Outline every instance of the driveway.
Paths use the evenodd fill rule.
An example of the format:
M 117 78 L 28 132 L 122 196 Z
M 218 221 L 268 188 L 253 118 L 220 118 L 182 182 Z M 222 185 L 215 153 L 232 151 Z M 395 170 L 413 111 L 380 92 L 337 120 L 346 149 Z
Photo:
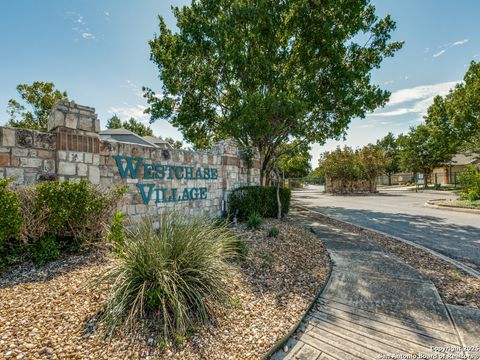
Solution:
M 323 187 L 317 186 L 310 186 L 302 190 L 293 192 L 294 201 L 333 218 L 346 221 L 409 240 L 422 245 L 454 259 L 458 260 L 475 269 L 480 271 L 480 215 L 428 208 L 423 206 L 427 200 L 442 198 L 455 198 L 449 194 L 416 193 L 409 191 L 381 191 L 378 195 L 336 196 L 323 193 Z

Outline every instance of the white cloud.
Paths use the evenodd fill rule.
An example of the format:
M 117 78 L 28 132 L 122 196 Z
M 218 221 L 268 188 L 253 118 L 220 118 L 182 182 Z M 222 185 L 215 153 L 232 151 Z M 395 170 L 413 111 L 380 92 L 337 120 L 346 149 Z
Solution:
M 457 41 L 452 44 L 452 46 L 455 46 L 462 45 L 468 42 L 470 40 L 466 39 L 462 39 L 464 40 Z
M 125 84 L 121 85 L 121 87 L 130 89 L 135 95 L 141 98 L 143 98 L 143 94 L 142 87 L 136 83 L 130 80 L 126 80 Z
M 105 16 L 109 17 L 110 15 L 109 11 L 106 11 L 104 12 Z
M 394 81 L 393 80 L 390 80 L 386 81 L 382 84 L 385 85 L 389 85 L 394 83 Z
M 388 117 L 397 116 L 415 113 L 421 116 L 425 115 L 428 108 L 433 101 L 434 97 L 438 95 L 443 96 L 447 94 L 459 81 L 454 81 L 450 82 L 446 82 L 429 85 L 425 85 L 399 90 L 392 93 L 390 99 L 385 108 L 380 109 L 369 115 L 369 116 L 380 117 Z
M 446 50 L 442 50 L 438 52 L 433 55 L 434 58 L 438 57 L 442 55 L 446 52 Z
M 465 44 L 470 40 L 468 39 L 463 39 L 454 42 L 445 44 L 439 47 L 441 50 L 432 55 L 434 56 L 432 57 L 436 58 L 442 55 L 449 49 L 456 46 L 460 46 Z
M 94 40 L 97 38 L 96 37 L 88 27 L 86 22 L 84 18 L 81 14 L 75 13 L 77 12 L 67 11 L 66 16 L 74 25 L 72 28 L 73 31 L 78 34 L 79 37 L 86 40 Z M 79 38 L 76 38 L 75 41 L 78 41 Z
M 126 106 L 116 107 L 111 107 L 107 112 L 112 115 L 116 114 L 123 120 L 127 120 L 132 117 L 147 124 L 148 124 L 148 115 L 144 113 L 147 107 L 139 104 L 135 105 L 130 105 L 126 104 Z
M 82 38 L 87 39 L 95 39 L 95 37 L 92 33 L 86 32 L 84 32 L 81 34 Z
M 399 90 L 392 93 L 389 101 L 387 106 L 391 106 L 414 100 L 421 100 L 432 96 L 439 95 L 445 95 L 458 81 L 454 81 L 450 82 L 446 82 L 429 85 L 425 85 L 404 89 Z

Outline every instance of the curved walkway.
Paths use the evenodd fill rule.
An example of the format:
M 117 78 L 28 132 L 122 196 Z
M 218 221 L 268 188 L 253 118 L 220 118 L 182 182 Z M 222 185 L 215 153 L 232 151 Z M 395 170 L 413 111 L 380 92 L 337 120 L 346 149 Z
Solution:
M 394 255 L 384 252 L 382 248 L 359 235 L 321 224 L 311 212 L 297 210 L 292 213 L 293 217 L 319 235 L 329 252 L 333 262 L 333 267 L 330 280 L 313 309 L 308 313 L 299 329 L 288 341 L 283 349 L 273 355 L 271 359 L 315 359 L 324 360 L 420 358 L 419 354 L 429 354 L 432 358 L 441 359 L 441 353 L 437 350 L 448 348 L 456 350 L 447 352 L 451 359 L 461 358 L 473 354 L 480 356 L 480 352 L 465 352 L 462 346 L 471 346 L 480 345 L 480 311 L 461 307 L 444 305 L 433 283 Z

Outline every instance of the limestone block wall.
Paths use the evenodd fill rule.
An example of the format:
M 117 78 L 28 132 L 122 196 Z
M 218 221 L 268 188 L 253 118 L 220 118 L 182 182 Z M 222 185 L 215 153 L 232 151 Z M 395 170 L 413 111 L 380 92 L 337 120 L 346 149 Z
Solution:
M 22 185 L 29 185 L 34 183 L 44 175 L 56 172 L 55 152 L 56 148 L 56 134 L 23 129 L 19 129 L 4 127 L 0 129 L 0 178 L 12 177 L 15 184 Z
M 376 181 L 362 180 L 352 181 L 335 179 L 333 180 L 327 177 L 326 176 L 325 188 L 325 192 L 330 193 L 338 194 L 371 193 L 376 192 Z
M 194 152 L 186 150 L 170 150 L 153 148 L 139 145 L 101 141 L 100 146 L 99 168 L 100 184 L 104 187 L 111 187 L 115 185 L 124 185 L 128 186 L 127 202 L 122 210 L 133 219 L 137 219 L 147 214 L 157 215 L 165 208 L 172 208 L 181 209 L 186 216 L 205 215 L 212 217 L 220 216 L 226 208 L 229 194 L 231 190 L 239 186 L 259 184 L 259 168 L 253 168 L 249 170 L 246 163 L 238 158 L 238 149 L 230 143 L 224 142 L 219 144 L 209 152 Z M 133 176 L 130 170 L 136 171 Z M 199 171 L 202 176 L 197 176 Z
M 212 217 L 220 216 L 227 207 L 228 196 L 233 189 L 240 186 L 260 184 L 260 165 L 257 153 L 250 167 L 241 157 L 239 149 L 230 141 L 221 142 L 208 152 L 195 152 L 187 150 L 162 149 L 134 144 L 100 140 L 98 135 L 99 127 L 95 109 L 71 103 L 59 103 L 51 113 L 48 123 L 49 132 L 44 132 L 6 127 L 0 128 L 0 178 L 12 177 L 16 185 L 31 185 L 38 181 L 47 179 L 74 180 L 85 179 L 105 189 L 118 185 L 127 185 L 128 191 L 123 211 L 135 220 L 147 214 L 158 215 L 164 208 L 179 208 L 186 216 L 205 215 Z

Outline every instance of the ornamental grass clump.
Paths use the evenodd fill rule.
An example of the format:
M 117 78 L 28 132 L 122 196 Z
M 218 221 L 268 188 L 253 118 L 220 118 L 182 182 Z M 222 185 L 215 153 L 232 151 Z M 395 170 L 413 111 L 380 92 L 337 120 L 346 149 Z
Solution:
M 176 335 L 185 336 L 188 330 L 205 323 L 212 318 L 215 308 L 228 303 L 227 283 L 233 267 L 225 261 L 236 256 L 236 236 L 225 225 L 211 224 L 203 218 L 198 218 L 185 222 L 178 212 L 166 212 L 161 216 L 159 229 L 156 229 L 154 219 L 150 218 L 145 219 L 128 230 L 126 238 L 116 253 L 118 263 L 104 275 L 101 280 L 112 284 L 112 292 L 105 306 L 101 319 L 105 326 L 106 335 L 110 336 L 118 329 L 128 330 L 138 324 L 153 326 L 160 330 L 164 339 L 174 339 Z

